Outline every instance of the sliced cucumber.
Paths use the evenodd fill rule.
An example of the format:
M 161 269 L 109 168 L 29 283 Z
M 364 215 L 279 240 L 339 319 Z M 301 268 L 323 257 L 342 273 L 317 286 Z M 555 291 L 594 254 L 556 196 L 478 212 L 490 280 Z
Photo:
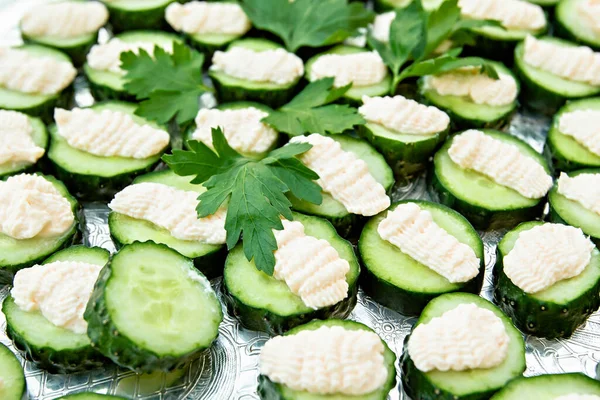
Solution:
M 390 92 L 392 80 L 391 75 L 388 73 L 382 81 L 372 86 L 352 87 L 346 92 L 341 99 L 353 105 L 361 105 L 363 96 L 375 97 L 376 96 L 384 96 Z M 311 67 L 318 58 L 324 55 L 331 54 L 335 54 L 344 55 L 365 52 L 369 52 L 366 49 L 358 47 L 343 45 L 339 45 L 323 53 L 318 54 L 309 59 L 306 63 L 305 68 L 305 73 L 307 81 L 313 81 L 311 74 Z
M 118 32 L 130 30 L 147 29 L 164 29 L 169 27 L 165 20 L 164 16 L 166 7 L 177 0 L 100 0 L 105 4 L 109 11 L 110 17 L 109 21 L 114 32 Z
M 578 202 L 573 200 L 568 199 L 563 195 L 558 192 L 558 185 L 555 185 L 549 193 L 550 213 L 550 218 L 553 222 L 566 224 L 579 228 L 595 242 L 597 246 L 600 246 L 600 215 L 586 208 Z M 572 177 L 582 174 L 600 174 L 600 169 L 584 169 L 567 174 Z
M 435 370 L 425 373 L 419 370 L 414 364 L 407 351 L 408 336 L 405 341 L 404 351 L 401 358 L 402 380 L 404 389 L 409 396 L 414 399 L 461 400 L 484 400 L 503 387 L 510 381 L 522 375 L 526 368 L 525 359 L 525 346 L 522 334 L 515 327 L 502 311 L 488 301 L 476 295 L 464 293 L 452 293 L 440 296 L 432 300 L 424 309 L 415 326 L 431 321 L 434 317 L 439 317 L 447 311 L 451 310 L 462 304 L 471 303 L 491 311 L 502 320 L 508 335 L 510 339 L 507 356 L 501 364 L 493 368 L 462 371 L 443 371 Z
M 512 282 L 503 271 L 503 259 L 513 248 L 520 233 L 544 223 L 537 221 L 524 223 L 507 233 L 499 244 L 496 265 L 494 271 L 494 300 L 511 318 L 517 327 L 527 334 L 548 338 L 569 337 L 594 312 L 600 307 L 600 251 L 594 249 L 590 263 L 581 274 L 573 278 L 560 281 L 545 290 L 532 294 L 526 293 Z
M 268 400 L 384 400 L 388 398 L 388 394 L 395 385 L 396 379 L 396 373 L 395 366 L 396 356 L 382 339 L 384 347 L 384 359 L 388 372 L 388 377 L 384 386 L 376 391 L 364 395 L 356 396 L 350 396 L 338 394 L 326 395 L 321 395 L 304 391 L 295 391 L 284 385 L 272 382 L 267 376 L 259 375 L 258 393 L 261 399 Z M 315 320 L 304 325 L 299 326 L 284 334 L 287 335 L 293 335 L 305 330 L 315 330 L 323 326 L 340 326 L 347 330 L 361 330 L 372 331 L 372 329 L 360 323 L 352 321 L 331 319 L 333 320 Z
M 361 286 L 365 292 L 377 302 L 394 310 L 406 315 L 418 315 L 430 300 L 442 294 L 456 291 L 467 292 L 478 294 L 481 290 L 485 270 L 484 251 L 483 244 L 480 237 L 467 220 L 456 212 L 440 204 L 424 201 L 406 200 L 392 205 L 389 210 L 394 210 L 399 204 L 408 203 L 416 203 L 422 209 L 430 212 L 436 224 L 463 243 L 471 247 L 481 262 L 479 275 L 466 283 L 451 283 L 445 278 L 401 251 L 398 247 L 381 238 L 377 230 L 380 222 L 385 218 L 386 213 L 382 213 L 370 220 L 363 230 L 359 240 L 358 247 L 363 264 L 365 269 L 361 278 Z
M 558 35 L 574 41 L 591 47 L 596 50 L 600 50 L 600 33 L 591 26 L 587 19 L 583 17 L 579 9 L 584 1 L 580 0 L 564 0 L 559 2 L 555 10 L 556 32 Z
M 600 98 L 586 99 L 568 102 L 565 106 L 561 108 L 555 116 L 548 134 L 547 146 L 552 156 L 556 169 L 567 171 L 591 167 L 595 168 L 600 167 L 600 157 L 592 152 L 573 138 L 560 132 L 559 127 L 559 122 L 562 115 L 571 112 L 578 110 L 600 110 Z
M 280 84 L 265 82 L 255 82 L 242 79 L 231 76 L 219 71 L 209 71 L 209 75 L 213 82 L 219 102 L 253 101 L 265 104 L 273 108 L 277 108 L 287 103 L 293 96 L 296 90 L 300 77 L 294 81 L 287 84 Z M 281 48 L 280 45 L 265 39 L 248 38 L 234 41 L 227 48 L 238 47 L 243 47 L 258 52 L 266 51 Z
M 148 221 L 132 218 L 126 215 L 115 212 L 110 212 L 108 220 L 111 236 L 118 247 L 138 241 L 143 242 L 149 241 L 165 245 L 194 260 L 195 266 L 209 278 L 213 278 L 222 274 L 226 250 L 225 245 L 212 245 L 194 241 L 181 240 L 174 237 L 167 230 Z M 200 194 L 206 190 L 204 186 L 190 183 L 191 177 L 182 177 L 177 175 L 170 170 L 165 170 L 142 175 L 135 179 L 133 183 L 152 182 L 171 186 L 181 190 L 198 192 Z
M 515 46 L 529 35 L 538 36 L 543 35 L 548 29 L 548 23 L 546 20 L 546 25 L 542 28 L 538 30 L 508 30 L 500 26 L 490 26 L 477 28 L 473 28 L 468 30 L 472 35 L 474 39 L 474 43 L 468 45 L 470 53 L 491 59 L 500 61 L 510 66 L 513 62 L 514 52 Z
M 135 96 L 131 93 L 127 92 L 124 86 L 126 82 L 124 75 L 110 71 L 99 70 L 91 68 L 87 62 L 83 66 L 83 70 L 89 82 L 91 92 L 96 100 L 109 100 L 114 99 L 118 100 L 135 101 Z M 182 43 L 182 40 L 174 34 L 157 31 L 133 31 L 120 34 L 114 37 L 128 43 L 134 43 L 138 42 L 151 43 L 160 46 L 167 46 L 174 42 Z M 142 5 L 147 3 L 145 1 L 127 0 L 126 1 Z M 169 3 L 174 0 L 160 0 Z M 111 19 L 113 14 L 111 9 Z
M 329 242 L 337 251 L 340 257 L 348 261 L 350 265 L 350 270 L 345 277 L 349 285 L 348 297 L 342 301 L 332 306 L 315 310 L 305 305 L 299 296 L 295 295 L 284 282 L 276 279 L 257 269 L 254 263 L 247 260 L 245 256 L 241 245 L 236 246 L 229 254 L 226 260 L 224 272 L 224 298 L 230 312 L 247 328 L 267 332 L 271 334 L 280 334 L 285 331 L 314 319 L 326 319 L 331 318 L 342 319 L 347 317 L 355 306 L 358 285 L 357 281 L 360 270 L 352 245 L 338 235 L 331 224 L 320 218 L 294 213 L 294 220 L 301 222 L 304 226 L 306 234 Z
M 58 400 L 127 400 L 124 398 L 119 396 L 115 396 L 103 394 L 98 394 L 89 392 L 91 393 L 80 393 L 67 395 L 62 397 L 58 398 Z
M 211 346 L 218 334 L 218 328 L 223 318 L 221 306 L 207 279 L 195 269 L 192 261 L 164 245 L 145 242 L 124 246 L 101 272 L 84 316 L 88 324 L 88 335 L 96 349 L 119 365 L 138 372 L 151 372 L 157 370 L 170 371 L 200 356 L 203 350 Z
M 525 197 L 513 189 L 497 184 L 491 179 L 475 171 L 463 169 L 452 161 L 448 153 L 454 138 L 450 138 L 434 156 L 434 166 L 430 184 L 430 189 L 437 194 L 441 203 L 455 209 L 467 218 L 477 229 L 512 227 L 523 221 L 541 216 L 545 198 L 533 199 Z M 523 154 L 534 159 L 550 174 L 550 170 L 543 156 L 536 152 L 533 148 L 523 141 L 506 133 L 490 130 L 482 130 L 487 134 L 498 140 L 517 146 Z
M 600 384 L 598 381 L 580 373 L 566 373 L 564 374 L 552 374 L 518 378 L 507 384 L 505 388 L 493 396 L 491 400 L 511 400 L 534 399 L 556 399 L 562 396 L 575 394 L 580 395 L 600 395 Z
M 525 105 L 534 109 L 548 114 L 552 114 L 568 100 L 593 96 L 600 93 L 600 87 L 595 86 L 582 82 L 573 81 L 565 79 L 553 74 L 526 64 L 524 60 L 524 41 L 515 48 L 515 69 L 522 83 L 522 95 Z M 539 40 L 553 43 L 565 47 L 573 47 L 578 45 L 560 39 L 548 37 L 544 37 Z
M 24 311 L 16 305 L 13 298 L 9 296 L 4 300 L 2 308 L 7 320 L 7 334 L 18 349 L 22 351 L 27 359 L 33 362 L 39 367 L 53 373 L 71 373 L 102 366 L 107 361 L 91 345 L 90 341 L 86 334 L 78 334 L 64 328 L 56 326 L 49 321 L 38 311 L 32 312 Z M 103 266 L 107 264 L 110 256 L 109 252 L 98 247 L 90 248 L 82 246 L 74 246 L 58 252 L 45 260 L 43 264 L 59 261 L 68 261 L 83 262 Z
M 26 93 L 12 90 L 0 87 L 0 109 L 15 110 L 37 117 L 42 118 L 47 124 L 53 120 L 53 112 L 55 107 L 69 107 L 73 96 L 72 84 L 59 93 L 53 94 L 44 94 Z M 60 51 L 48 47 L 32 44 L 29 44 L 17 47 L 35 56 L 55 58 L 58 61 L 64 61 L 71 62 L 68 56 Z
M 71 203 L 73 212 L 75 215 L 75 220 L 71 228 L 60 236 L 56 237 L 21 239 L 15 239 L 6 235 L 0 234 L 0 282 L 5 283 L 11 283 L 15 273 L 20 269 L 30 267 L 40 262 L 52 254 L 66 246 L 70 245 L 75 239 L 77 231 L 77 218 L 79 209 L 79 205 L 76 199 L 71 196 L 64 184 L 51 176 L 41 175 L 48 181 L 52 183 L 61 194 Z
M 46 149 L 48 146 L 48 134 L 45 126 L 41 119 L 34 117 L 28 116 L 29 123 L 32 127 L 31 137 L 36 146 Z M 30 171 L 34 169 L 35 165 L 28 162 L 19 162 L 15 163 L 11 162 L 10 164 L 0 164 L 0 179 L 9 176 Z
M 374 7 L 377 12 L 382 12 L 407 7 L 411 2 L 411 0 L 374 0 Z M 436 9 L 446 0 L 421 0 L 423 7 L 426 11 L 431 11 Z
M 365 219 L 361 216 L 349 213 L 346 209 L 343 204 L 336 200 L 329 194 L 323 193 L 323 202 L 319 205 L 300 200 L 291 195 L 288 196 L 295 210 L 307 214 L 315 215 L 328 219 L 335 227 L 341 236 L 346 236 L 355 230 L 358 229 Z M 380 154 L 369 144 L 365 141 L 342 135 L 331 135 L 330 137 L 339 143 L 344 151 L 352 152 L 356 157 L 365 161 L 369 167 L 369 171 L 374 178 L 378 182 L 389 192 L 394 184 L 394 175 L 392 170 L 385 161 L 384 157 Z
M 149 158 L 141 159 L 118 157 L 107 157 L 97 156 L 70 146 L 64 138 L 58 134 L 56 125 L 49 128 L 51 140 L 48 155 L 58 177 L 64 181 L 71 191 L 78 197 L 96 200 L 110 198 L 119 190 L 131 183 L 135 176 L 148 172 L 159 162 L 162 152 Z M 136 123 L 149 125 L 158 129 L 165 129 L 155 123 L 135 115 L 135 104 L 114 101 L 96 104 L 91 108 L 98 111 L 109 110 L 130 114 Z
M 5 345 L 0 343 L 0 381 L 3 383 L 0 386 L 0 398 L 4 400 L 21 400 L 25 398 L 26 388 L 26 382 L 23 369 L 20 362 L 10 349 L 8 349 Z
M 510 119 L 518 104 L 517 100 L 510 104 L 501 106 L 494 106 L 482 104 L 477 104 L 464 97 L 448 95 L 441 95 L 436 91 L 425 84 L 427 77 L 424 77 L 419 80 L 419 92 L 424 102 L 428 103 L 445 111 L 450 117 L 457 129 L 478 128 L 499 128 L 505 125 Z M 513 73 L 505 66 L 498 62 L 488 61 L 495 69 L 499 73 L 510 75 L 514 78 L 518 85 L 519 83 Z

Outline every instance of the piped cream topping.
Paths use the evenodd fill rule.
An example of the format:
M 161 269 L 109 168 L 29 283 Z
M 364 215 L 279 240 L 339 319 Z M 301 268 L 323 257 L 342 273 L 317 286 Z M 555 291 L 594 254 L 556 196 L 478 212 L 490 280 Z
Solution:
M 175 30 L 191 34 L 210 34 L 243 35 L 252 27 L 250 21 L 239 4 L 233 3 L 213 3 L 202 1 L 192 1 L 184 4 L 176 2 L 172 3 L 167 7 L 165 17 L 167 21 Z
M 87 63 L 92 69 L 111 72 L 124 76 L 125 72 L 121 68 L 121 63 L 120 58 L 121 54 L 130 51 L 138 55 L 142 49 L 149 54 L 153 55 L 155 47 L 160 47 L 167 52 L 172 53 L 174 44 L 170 42 L 166 45 L 160 45 L 150 42 L 126 42 L 114 37 L 106 43 L 94 45 L 91 49 L 87 56 Z
M 334 87 L 342 87 L 351 83 L 353 87 L 361 87 L 374 85 L 380 83 L 387 77 L 388 73 L 386 66 L 378 53 L 374 51 L 370 52 L 363 52 L 348 54 L 326 54 L 319 57 L 312 65 L 309 78 L 313 81 L 329 77 L 334 77 Z
M 55 3 L 39 4 L 27 11 L 21 21 L 21 29 L 24 34 L 33 37 L 49 37 L 66 39 L 94 33 L 107 23 L 109 15 L 108 11 L 104 5 L 99 2 L 83 1 L 65 1 Z
M 372 30 L 372 34 L 374 38 L 384 43 L 389 43 L 390 32 L 390 28 L 393 21 L 396 17 L 396 11 L 390 11 L 385 13 L 377 15 L 373 23 Z
M 13 166 L 30 164 L 34 163 L 45 154 L 45 149 L 36 145 L 32 139 L 33 129 L 28 117 L 24 114 L 19 112 L 4 110 L 0 110 L 0 143 L 3 143 L 0 147 L 0 166 Z
M 499 21 L 503 27 L 509 30 L 539 30 L 544 28 L 547 23 L 543 9 L 539 6 L 522 0 L 459 0 L 459 4 L 462 16 L 469 19 L 484 20 L 492 20 Z
M 558 179 L 558 193 L 570 200 L 578 202 L 585 208 L 600 215 L 600 174 L 586 173 L 582 173 L 572 177 L 570 177 L 563 172 Z
M 584 21 L 587 26 L 593 30 L 596 34 L 600 34 L 600 0 L 579 0 L 577 3 L 577 11 L 580 18 Z
M 600 110 L 586 109 L 588 110 L 577 110 L 562 114 L 558 122 L 558 128 L 560 132 L 575 139 L 577 142 L 596 155 L 600 156 Z

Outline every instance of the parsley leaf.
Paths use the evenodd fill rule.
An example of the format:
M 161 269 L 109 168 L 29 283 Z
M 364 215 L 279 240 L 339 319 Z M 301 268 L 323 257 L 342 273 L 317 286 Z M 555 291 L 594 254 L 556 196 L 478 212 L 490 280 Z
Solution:
M 288 50 L 294 52 L 302 46 L 317 47 L 338 43 L 355 33 L 357 28 L 365 26 L 374 19 L 374 14 L 366 9 L 362 3 L 356 2 L 348 4 L 348 0 L 296 0 L 292 3 L 288 0 L 243 0 L 241 4 L 245 12 L 255 27 L 271 32 L 281 38 Z
M 223 204 L 227 204 L 227 213 L 225 225 L 228 249 L 234 248 L 242 235 L 244 253 L 248 260 L 254 260 L 256 267 L 269 275 L 273 275 L 275 263 L 274 252 L 278 248 L 272 229 L 279 230 L 283 229 L 280 218 L 293 219 L 290 202 L 286 196 L 288 192 L 299 198 L 319 205 L 322 201 L 321 188 L 314 182 L 319 176 L 294 157 L 307 151 L 313 146 L 307 143 L 294 143 L 272 151 L 263 159 L 258 161 L 244 157 L 230 147 L 221 129 L 212 129 L 214 151 L 201 142 L 189 140 L 190 151 L 175 150 L 172 155 L 166 155 L 162 158 L 176 174 L 184 176 L 196 175 L 192 183 L 202 183 L 208 190 L 199 196 L 198 215 L 204 217 L 215 213 Z
M 209 90 L 204 84 L 201 69 L 204 59 L 203 54 L 196 52 L 184 44 L 175 42 L 172 55 L 160 47 L 155 47 L 152 56 L 142 49 L 136 54 L 132 52 L 121 53 L 121 68 L 126 71 L 124 88 L 129 92 L 134 94 L 138 100 L 143 100 L 136 111 L 139 116 L 165 124 L 175 117 L 178 124 L 182 124 L 191 120 L 195 117 L 200 107 L 199 98 L 202 94 Z
M 310 83 L 287 104 L 283 106 L 278 110 L 271 112 L 269 116 L 264 118 L 264 122 L 272 126 L 280 132 L 286 133 L 291 136 L 297 136 L 305 133 L 336 134 L 352 128 L 356 125 L 362 125 L 366 122 L 356 109 L 347 105 L 327 104 L 336 100 L 349 90 L 350 85 L 340 88 L 333 88 L 334 78 L 325 78 Z

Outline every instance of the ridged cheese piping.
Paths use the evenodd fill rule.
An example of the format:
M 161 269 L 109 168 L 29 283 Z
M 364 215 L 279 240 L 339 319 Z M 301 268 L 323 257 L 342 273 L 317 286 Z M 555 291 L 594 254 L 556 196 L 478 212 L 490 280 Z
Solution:
M 167 132 L 147 125 L 140 125 L 128 114 L 122 112 L 108 110 L 96 111 L 92 109 L 84 109 L 76 108 L 71 110 L 55 109 L 54 117 L 59 135 L 64 138 L 71 147 L 102 157 L 121 157 L 143 159 L 154 156 L 164 150 L 169 145 L 170 137 Z
M 20 174 L 9 178 L 5 181 L 0 181 L 0 233 L 19 240 L 40 237 L 54 237 L 59 236 L 71 229 L 75 219 L 70 203 L 51 183 L 39 175 Z
M 525 40 L 523 60 L 526 64 L 557 76 L 567 80 L 586 83 L 595 86 L 600 86 L 600 54 L 585 46 L 563 46 L 544 40 L 539 40 L 532 36 L 528 36 Z
M 558 122 L 558 128 L 560 132 L 576 140 L 580 144 L 596 155 L 600 156 L 600 128 L 600 110 L 595 110 L 589 109 L 587 110 L 577 110 L 562 114 Z
M 468 130 L 454 137 L 448 153 L 452 161 L 464 169 L 473 170 L 486 176 L 498 184 L 513 189 L 525 197 L 535 199 L 544 197 L 553 184 L 552 178 L 540 164 L 533 158 L 522 153 L 517 146 L 500 140 L 477 130 Z
M 396 17 L 396 11 L 390 11 L 385 13 L 377 15 L 373 23 L 372 32 L 373 37 L 378 40 L 384 43 L 389 43 L 390 30 L 391 24 Z
M 35 37 L 74 38 L 84 35 L 94 33 L 100 29 L 107 22 L 109 14 L 105 6 L 99 2 L 65 1 L 63 2 L 37 5 L 29 10 L 24 16 L 21 21 L 21 28 L 22 32 L 29 36 Z
M 368 122 L 378 124 L 390 130 L 404 134 L 429 136 L 446 130 L 450 124 L 450 119 L 446 113 L 432 106 L 427 106 L 405 98 L 399 95 L 392 97 L 374 97 L 362 96 L 363 105 L 359 108 L 359 112 Z
M 600 396 L 596 395 L 588 394 L 567 394 L 569 395 L 565 395 L 557 397 L 552 400 L 600 400 Z
M 535 293 L 545 290 L 560 281 L 575 277 L 581 274 L 590 262 L 592 252 L 595 248 L 594 244 L 584 235 L 581 229 L 561 224 L 545 223 L 520 233 L 512 250 L 503 259 L 503 270 L 507 277 L 518 287 L 526 293 Z
M 238 46 L 229 49 L 225 52 L 217 50 L 213 56 L 211 70 L 220 72 L 236 78 L 256 82 L 265 82 L 283 85 L 294 82 L 300 78 L 304 73 L 304 65 L 302 59 L 295 55 L 281 48 L 263 51 L 256 51 L 246 48 Z
M 298 157 L 303 163 L 319 175 L 317 182 L 325 192 L 329 193 L 333 198 L 343 204 L 348 212 L 365 216 L 372 216 L 388 208 L 390 204 L 390 199 L 387 195 L 385 189 L 370 173 L 366 162 L 359 158 L 351 152 L 344 151 L 338 142 L 328 137 L 316 133 L 309 136 L 298 136 L 291 139 L 290 143 L 310 143 L 313 147 Z
M 36 265 L 30 268 L 20 270 L 16 273 L 11 294 L 17 306 L 22 310 L 28 312 L 40 311 L 43 316 L 55 326 L 67 329 L 78 334 L 85 334 L 87 330 L 87 323 L 84 319 L 83 315 L 92 293 L 96 281 L 103 266 L 89 263 L 69 261 L 58 261 L 43 265 Z
M 377 52 L 363 52 L 348 54 L 326 54 L 319 57 L 312 65 L 309 78 L 313 81 L 328 77 L 334 77 L 334 87 L 342 87 L 352 83 L 353 87 L 359 87 L 375 85 L 383 81 L 386 77 L 388 73 L 387 68 L 383 61 Z
M 348 297 L 348 285 L 345 278 L 350 268 L 348 261 L 340 257 L 336 249 L 329 242 L 305 234 L 302 223 L 295 221 L 282 220 L 284 230 L 273 230 L 277 243 L 278 248 L 274 253 L 276 261 L 273 277 L 286 283 L 292 292 L 300 297 L 306 306 L 316 309 L 336 304 Z
M 433 318 L 428 322 L 417 325 L 411 334 L 408 341 L 408 353 L 417 368 L 424 373 L 435 370 L 442 371 L 461 371 L 492 368 L 498 366 L 507 358 L 510 339 L 502 320 L 490 310 L 479 307 L 473 303 L 461 304 L 437 317 Z
M 462 16 L 469 19 L 484 20 L 492 20 L 499 21 L 503 27 L 509 30 L 539 30 L 544 28 L 547 24 L 543 9 L 539 6 L 522 0 L 459 0 L 459 4 Z
M 0 87 L 19 92 L 28 93 L 51 95 L 57 94 L 70 85 L 78 72 L 69 61 L 57 60 L 55 57 L 35 55 L 25 50 L 14 48 L 0 47 Z
M 471 101 L 476 104 L 495 106 L 502 106 L 511 104 L 516 100 L 518 93 L 518 87 L 516 81 L 511 75 L 498 72 L 499 79 L 494 79 L 481 72 L 478 68 L 464 68 L 457 70 L 437 75 L 425 77 L 425 83 L 426 87 L 435 91 L 442 96 L 458 96 L 467 98 Z
M 106 43 L 94 45 L 91 49 L 87 56 L 87 63 L 92 69 L 111 72 L 122 75 L 126 73 L 121 68 L 120 55 L 125 52 L 130 51 L 136 54 L 142 49 L 152 56 L 156 47 L 160 47 L 171 54 L 173 43 L 169 41 L 168 45 L 160 45 L 150 42 L 125 42 L 117 38 L 113 38 Z
M 324 326 L 314 330 L 303 330 L 293 335 L 273 337 L 266 342 L 260 354 L 260 373 L 268 377 L 271 381 L 282 384 L 293 390 L 323 395 L 334 394 L 357 396 L 370 393 L 382 387 L 388 379 L 388 373 L 384 358 L 384 347 L 379 337 L 374 332 L 363 330 L 347 330 L 339 326 Z
M 401 251 L 445 278 L 452 283 L 460 283 L 469 281 L 479 274 L 480 260 L 471 247 L 460 242 L 437 224 L 429 211 L 421 209 L 417 203 L 405 203 L 399 205 L 392 211 L 388 211 L 386 218 L 381 221 L 378 226 L 378 232 L 381 238 L 398 247 Z
M 196 129 L 192 136 L 193 139 L 201 141 L 212 148 L 212 128 L 221 127 L 226 138 L 230 146 L 234 149 L 245 154 L 260 154 L 270 149 L 278 138 L 278 132 L 266 124 L 260 121 L 269 115 L 268 113 L 253 107 L 239 109 L 227 109 L 223 110 L 215 109 L 201 109 L 195 119 L 196 125 Z
M 596 34 L 600 34 L 600 1 L 596 0 L 579 0 L 577 3 L 577 11 L 580 18 L 584 21 L 587 26 L 593 30 Z
M 203 1 L 193 1 L 183 4 L 176 2 L 170 4 L 166 9 L 165 18 L 170 25 L 176 30 L 190 34 L 215 34 L 244 35 L 251 27 L 251 23 L 241 7 L 235 3 L 210 3 Z
M 591 173 L 582 173 L 572 177 L 562 172 L 558 180 L 558 193 L 570 200 L 578 202 L 585 208 L 600 215 L 600 173 L 593 174 Z
M 0 110 L 0 145 L 0 166 L 24 164 L 33 164 L 45 154 L 45 149 L 40 147 L 35 144 L 32 138 L 33 129 L 27 116 L 23 113 L 12 111 Z
M 198 204 L 198 192 L 180 190 L 169 186 L 157 183 L 146 182 L 131 185 L 116 194 L 114 198 L 108 205 L 112 211 L 137 219 L 148 221 L 170 232 L 171 235 L 177 239 L 189 241 L 197 241 L 209 244 L 224 244 L 226 239 L 225 223 L 226 209 L 219 209 L 215 214 L 202 218 L 198 218 L 196 208 Z

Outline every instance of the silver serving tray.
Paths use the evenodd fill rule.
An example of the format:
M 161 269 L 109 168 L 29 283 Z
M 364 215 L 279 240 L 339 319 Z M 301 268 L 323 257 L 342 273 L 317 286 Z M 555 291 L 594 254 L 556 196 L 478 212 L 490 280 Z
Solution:
M 19 356 L 26 374 L 29 399 L 34 400 L 54 399 L 67 394 L 86 391 L 120 395 L 138 400 L 244 400 L 257 399 L 258 355 L 268 335 L 244 329 L 224 310 L 225 318 L 220 327 L 218 340 L 204 356 L 185 367 L 168 374 L 162 373 L 138 375 L 128 370 L 111 365 L 104 368 L 83 373 L 64 375 L 49 374 Z M 549 340 L 526 336 L 526 376 L 550 373 L 581 372 L 596 378 L 596 368 L 600 358 L 600 313 L 597 312 L 568 340 Z M 401 355 L 404 340 L 417 318 L 404 316 L 379 305 L 359 291 L 357 305 L 349 318 L 370 326 L 385 340 L 397 356 Z M 84 240 L 86 245 L 103 247 L 111 251 L 115 250 L 109 234 L 107 223 L 108 208 L 102 203 L 85 203 L 84 208 L 85 219 Z M 0 46 L 20 43 L 16 25 L 24 10 L 46 0 L 0 0 Z M 511 120 L 509 132 L 527 141 L 538 151 L 542 152 L 549 123 L 548 118 L 521 112 Z M 491 271 L 495 262 L 496 244 L 505 232 L 480 232 L 485 245 L 486 274 L 482 296 L 491 300 Z M 426 190 L 426 178 L 424 174 L 409 184 L 395 187 L 392 200 L 411 199 L 431 199 Z M 76 103 L 81 106 L 91 105 L 93 100 L 82 79 L 76 81 Z M 5 333 L 5 316 L 0 312 L 0 340 L 18 354 Z M 389 395 L 390 400 L 409 400 L 400 388 L 395 388 Z M 0 291 L 0 301 L 9 294 L 10 287 L 2 287 Z M 215 290 L 220 293 L 221 278 L 212 281 Z M 104 31 L 100 39 L 105 41 L 108 35 Z

